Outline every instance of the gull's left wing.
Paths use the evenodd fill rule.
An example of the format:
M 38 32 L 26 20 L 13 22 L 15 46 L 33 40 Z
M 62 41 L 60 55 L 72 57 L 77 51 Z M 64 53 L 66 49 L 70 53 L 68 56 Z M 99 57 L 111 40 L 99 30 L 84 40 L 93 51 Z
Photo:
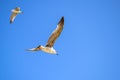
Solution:
M 12 15 L 10 17 L 10 23 L 12 23 L 17 15 L 17 13 L 12 13 Z
M 53 47 L 54 44 L 56 40 L 60 35 L 63 29 L 64 23 L 64 17 L 62 17 L 57 26 L 57 27 L 52 33 L 47 42 L 46 47 Z

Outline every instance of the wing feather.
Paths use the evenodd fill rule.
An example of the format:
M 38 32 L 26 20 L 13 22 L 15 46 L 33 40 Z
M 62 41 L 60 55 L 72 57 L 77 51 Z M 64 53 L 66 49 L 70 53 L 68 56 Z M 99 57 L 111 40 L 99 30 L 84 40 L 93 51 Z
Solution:
M 57 26 L 57 27 L 52 33 L 47 42 L 46 47 L 52 47 L 54 44 L 56 40 L 60 35 L 63 29 L 64 23 L 64 17 L 62 17 Z
M 10 17 L 10 23 L 12 23 L 17 15 L 17 13 L 12 13 L 12 15 Z

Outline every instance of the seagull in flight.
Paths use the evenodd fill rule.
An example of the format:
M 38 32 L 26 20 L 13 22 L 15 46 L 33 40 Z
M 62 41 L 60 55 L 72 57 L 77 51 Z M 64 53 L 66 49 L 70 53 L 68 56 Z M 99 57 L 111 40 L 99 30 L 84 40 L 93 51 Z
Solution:
M 24 12 L 20 11 L 20 7 L 16 7 L 15 9 L 11 10 L 12 13 L 10 17 L 10 24 L 13 23 L 14 20 L 18 13 L 19 14 L 23 13 Z
M 54 44 L 56 40 L 60 35 L 63 29 L 64 25 L 64 17 L 62 17 L 60 21 L 58 23 L 57 27 L 52 33 L 47 42 L 45 46 L 39 45 L 38 47 L 30 49 L 27 50 L 30 51 L 37 51 L 42 50 L 42 51 L 47 53 L 54 54 L 58 55 L 56 51 L 53 47 Z

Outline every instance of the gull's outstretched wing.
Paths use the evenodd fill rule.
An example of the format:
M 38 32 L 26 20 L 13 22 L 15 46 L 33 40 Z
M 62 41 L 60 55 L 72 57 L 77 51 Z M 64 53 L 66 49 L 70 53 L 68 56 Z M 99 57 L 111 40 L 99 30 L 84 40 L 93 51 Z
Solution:
M 39 44 L 39 46 L 35 48 L 27 49 L 27 51 L 35 51 L 42 50 L 40 48 L 41 46 Z
M 62 32 L 64 24 L 64 17 L 62 17 L 58 24 L 56 29 L 52 32 L 51 36 L 50 36 L 46 45 L 46 47 L 52 47 L 54 44 L 56 40 L 60 35 L 61 31 Z
M 10 23 L 12 23 L 17 15 L 17 13 L 12 13 L 12 15 L 10 17 Z

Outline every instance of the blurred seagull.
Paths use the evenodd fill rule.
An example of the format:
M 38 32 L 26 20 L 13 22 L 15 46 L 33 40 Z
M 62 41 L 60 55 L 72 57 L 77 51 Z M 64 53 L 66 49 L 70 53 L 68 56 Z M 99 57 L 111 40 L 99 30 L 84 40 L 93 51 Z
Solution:
M 16 7 L 15 9 L 11 10 L 12 14 L 10 17 L 10 25 L 12 23 L 17 15 L 18 14 L 22 13 L 24 12 L 20 11 L 20 7 Z
M 58 55 L 56 51 L 53 47 L 54 44 L 56 40 L 60 35 L 63 29 L 64 23 L 64 17 L 62 17 L 57 26 L 57 27 L 52 33 L 47 42 L 46 46 L 39 45 L 38 47 L 27 50 L 30 51 L 37 51 L 41 50 L 47 53 L 54 54 Z

